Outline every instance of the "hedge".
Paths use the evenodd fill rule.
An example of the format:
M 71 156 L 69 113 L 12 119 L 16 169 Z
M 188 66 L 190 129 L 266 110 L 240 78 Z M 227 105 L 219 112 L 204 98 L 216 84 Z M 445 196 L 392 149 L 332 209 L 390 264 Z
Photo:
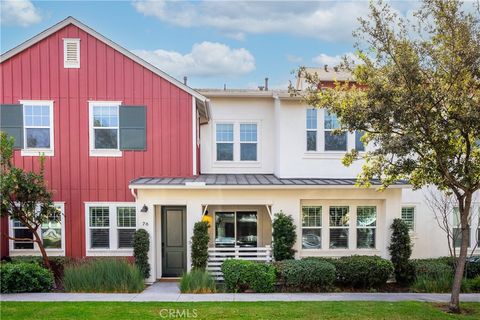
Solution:
M 221 270 L 223 274 L 226 290 L 230 292 L 243 292 L 248 290 L 252 290 L 259 293 L 264 293 L 273 292 L 276 279 L 276 275 L 275 268 L 271 265 L 244 260 L 230 259 L 224 262 L 221 267 Z
M 330 262 L 312 259 L 306 259 L 302 260 L 286 260 L 275 264 L 280 284 L 288 291 L 302 291 L 300 292 L 328 290 L 333 287 L 336 277 L 336 273 L 335 266 Z
M 54 277 L 52 272 L 36 263 L 26 262 L 18 262 L 14 263 L 2 263 L 0 267 L 0 274 L 1 292 L 4 293 L 40 292 L 46 292 L 51 291 L 54 285 Z

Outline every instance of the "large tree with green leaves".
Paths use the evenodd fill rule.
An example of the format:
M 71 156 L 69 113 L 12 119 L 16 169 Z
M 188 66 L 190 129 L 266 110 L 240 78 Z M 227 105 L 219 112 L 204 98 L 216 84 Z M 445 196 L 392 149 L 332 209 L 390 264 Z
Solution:
M 29 172 L 14 166 L 12 162 L 13 152 L 13 139 L 7 136 L 4 132 L 0 132 L 0 156 L 1 176 L 0 180 L 1 198 L 0 217 L 7 216 L 18 221 L 30 231 L 33 235 L 33 242 L 36 243 L 43 257 L 44 264 L 47 268 L 51 269 L 47 254 L 44 247 L 40 232 L 41 225 L 48 221 L 52 221 L 52 218 L 59 217 L 58 210 L 54 205 L 52 199 L 52 194 L 47 187 L 44 178 L 44 158 L 40 156 L 40 169 L 38 173 L 34 172 Z M 14 241 L 32 241 L 30 238 L 17 238 L 9 236 L 8 231 L 5 230 L 2 236 Z
M 319 88 L 318 76 L 314 74 L 302 74 L 311 85 L 305 92 L 305 99 L 309 105 L 326 108 L 338 115 L 344 130 L 361 130 L 366 132 L 362 141 L 369 144 L 369 150 L 363 154 L 352 151 L 347 153 L 343 161 L 347 165 L 360 158 L 364 158 L 364 165 L 358 179 L 359 184 L 368 186 L 372 178 L 380 178 L 384 188 L 401 179 L 406 179 L 417 189 L 427 185 L 435 186 L 441 190 L 448 190 L 455 195 L 460 214 L 462 240 L 453 283 L 450 310 L 459 313 L 459 293 L 467 254 L 469 219 L 473 195 L 480 187 L 480 10 L 477 5 L 471 10 L 465 10 L 463 4 L 455 0 L 424 0 L 421 7 L 415 14 L 415 23 L 401 18 L 389 5 L 381 2 L 371 3 L 369 17 L 360 18 L 361 28 L 355 33 L 357 53 L 360 61 L 356 66 L 345 59 L 341 66 L 353 72 L 355 82 L 337 83 L 334 89 Z

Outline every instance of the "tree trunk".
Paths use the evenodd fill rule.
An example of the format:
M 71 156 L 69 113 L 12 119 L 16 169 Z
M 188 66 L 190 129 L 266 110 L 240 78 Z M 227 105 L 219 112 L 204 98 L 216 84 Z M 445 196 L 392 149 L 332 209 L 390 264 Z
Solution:
M 460 300 L 459 296 L 460 294 L 462 281 L 464 272 L 468 250 L 469 232 L 469 218 L 470 208 L 472 200 L 472 194 L 466 193 L 464 199 L 458 198 L 459 206 L 461 233 L 461 244 L 459 256 L 456 262 L 455 273 L 453 281 L 450 304 L 449 305 L 449 310 L 454 313 L 460 313 Z
M 36 242 L 42 255 L 44 266 L 53 272 L 53 271 L 49 262 L 49 260 L 43 244 L 42 240 L 37 231 L 33 228 L 31 228 L 31 230 L 34 236 L 37 241 Z

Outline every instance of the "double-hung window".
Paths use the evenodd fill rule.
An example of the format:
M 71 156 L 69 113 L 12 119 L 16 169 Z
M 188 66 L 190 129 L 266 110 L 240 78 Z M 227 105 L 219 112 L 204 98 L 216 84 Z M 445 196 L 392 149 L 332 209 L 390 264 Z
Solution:
M 240 161 L 257 161 L 257 123 L 240 123 Z
M 361 140 L 365 133 L 365 131 L 357 131 L 359 130 L 355 131 L 355 149 L 358 151 L 365 151 L 365 148 L 364 144 Z
M 216 161 L 234 161 L 234 127 L 233 123 L 216 123 Z
M 136 230 L 136 212 L 135 207 L 117 207 L 117 221 L 118 243 L 118 248 L 133 248 L 132 240 L 133 242 L 133 236 Z
M 302 209 L 302 249 L 320 249 L 322 242 L 321 238 L 322 220 L 322 206 L 303 206 Z
M 358 206 L 357 209 L 357 248 L 364 249 L 374 249 L 376 245 L 375 246 L 376 232 L 376 226 L 377 214 L 375 206 Z
M 324 111 L 324 151 L 347 151 L 347 132 L 343 131 L 343 132 L 334 134 L 335 130 L 339 129 L 341 128 L 340 123 L 335 114 L 331 113 L 327 110 Z
M 309 108 L 308 110 L 307 108 L 306 127 L 306 136 L 307 146 L 306 150 L 309 151 L 317 151 L 317 124 L 318 126 L 317 119 L 317 109 L 313 108 L 313 109 Z
M 454 245 L 456 247 L 461 247 L 462 239 L 462 233 L 460 216 L 460 212 L 458 207 L 454 207 L 453 210 L 453 228 L 452 233 Z M 470 247 L 471 238 L 470 237 L 470 225 L 468 228 L 468 247 Z
M 132 249 L 133 236 L 136 229 L 136 209 L 134 204 L 113 203 L 113 204 L 94 203 L 86 204 L 87 220 L 87 251 L 87 255 L 95 255 L 95 250 L 107 250 Z
M 91 150 L 99 150 L 103 151 L 108 150 L 119 151 L 119 102 L 90 102 L 90 114 L 91 124 L 90 132 L 91 136 L 90 143 Z
M 401 217 L 402 219 L 409 228 L 409 229 L 413 231 L 415 228 L 415 207 L 413 206 L 406 206 L 401 208 Z
M 54 204 L 56 211 L 51 214 L 41 225 L 38 231 L 42 239 L 43 245 L 46 250 L 63 250 L 63 204 L 56 203 L 58 204 Z M 12 231 L 12 237 L 21 239 L 23 240 L 13 240 L 12 249 L 17 250 L 17 249 L 24 250 L 34 250 L 35 248 L 33 240 L 34 238 L 32 232 L 17 219 L 11 219 Z
M 27 155 L 32 152 L 37 153 L 41 152 L 48 156 L 53 155 L 54 136 L 53 133 L 53 101 L 29 101 L 23 100 L 19 102 L 23 104 L 24 125 L 23 128 L 24 132 L 23 134 L 24 140 L 22 154 Z
M 347 249 L 349 246 L 349 206 L 330 206 L 329 209 L 329 215 L 330 237 L 330 243 L 329 247 L 332 249 Z

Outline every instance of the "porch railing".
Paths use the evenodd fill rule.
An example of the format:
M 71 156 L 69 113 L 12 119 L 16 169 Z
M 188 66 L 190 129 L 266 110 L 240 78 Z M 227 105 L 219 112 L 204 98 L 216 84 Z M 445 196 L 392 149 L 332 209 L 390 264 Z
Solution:
M 209 271 L 216 280 L 223 280 L 223 275 L 221 271 L 221 266 L 224 261 L 228 259 L 240 259 L 260 262 L 263 263 L 267 263 L 272 261 L 272 250 L 270 246 L 260 247 L 240 247 L 236 247 L 220 248 L 209 248 L 208 251 L 209 255 L 207 265 L 207 271 Z

